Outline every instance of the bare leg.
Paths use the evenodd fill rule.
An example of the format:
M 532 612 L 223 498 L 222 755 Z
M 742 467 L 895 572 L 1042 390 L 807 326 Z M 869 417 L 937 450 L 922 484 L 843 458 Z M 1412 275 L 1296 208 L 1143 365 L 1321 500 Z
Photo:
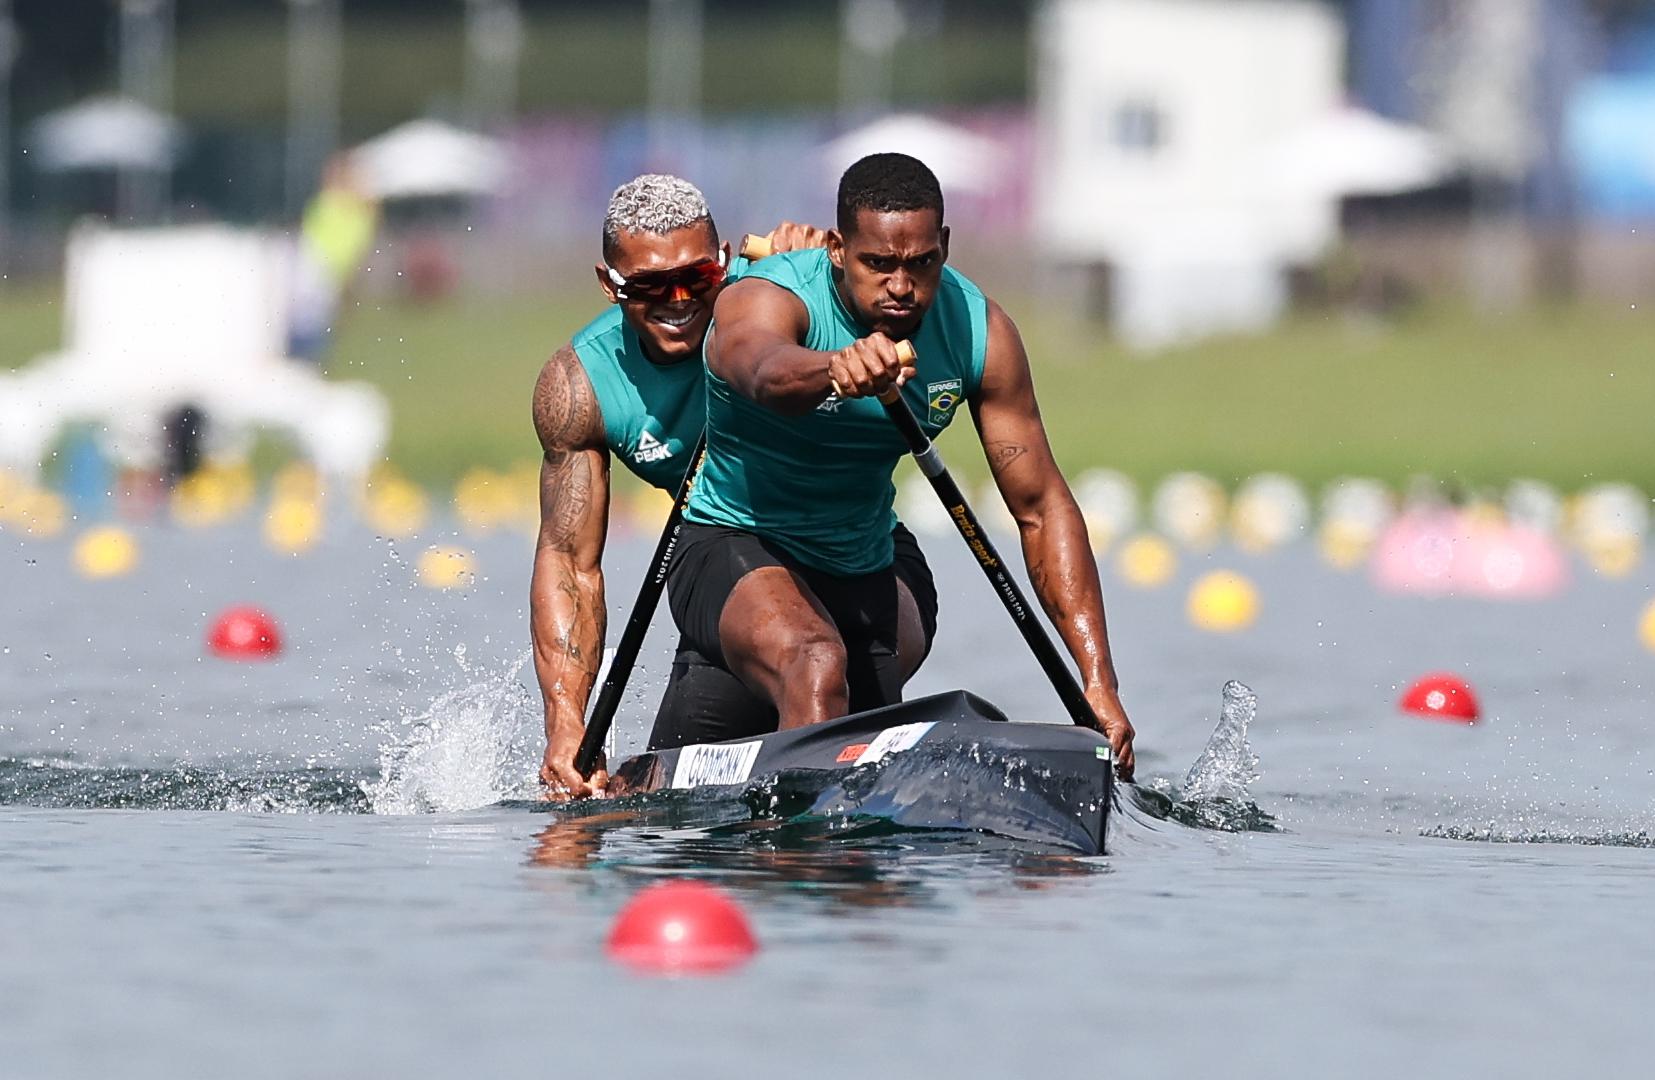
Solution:
M 726 601 L 719 620 L 720 647 L 731 670 L 753 690 L 774 704 L 779 712 L 779 729 L 797 728 L 847 714 L 846 648 L 828 613 L 803 580 L 784 567 L 770 566 L 753 570 L 741 578 Z
M 897 578 L 898 600 L 898 664 L 904 684 L 911 679 L 924 659 L 926 647 L 923 622 L 920 616 L 917 602 L 906 582 Z

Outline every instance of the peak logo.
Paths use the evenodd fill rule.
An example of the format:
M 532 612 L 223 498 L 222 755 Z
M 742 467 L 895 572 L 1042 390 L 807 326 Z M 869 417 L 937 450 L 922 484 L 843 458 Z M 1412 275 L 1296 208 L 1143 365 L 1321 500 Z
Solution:
M 648 463 L 666 460 L 674 455 L 669 445 L 662 442 L 646 429 L 640 435 L 632 455 L 634 461 L 640 463 Z

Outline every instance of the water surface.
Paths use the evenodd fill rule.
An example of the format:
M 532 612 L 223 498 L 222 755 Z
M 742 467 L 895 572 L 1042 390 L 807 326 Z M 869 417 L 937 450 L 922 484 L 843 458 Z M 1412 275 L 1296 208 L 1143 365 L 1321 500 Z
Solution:
M 1134 1075 L 1187 1070 L 1209 1075 L 1641 1075 L 1654 1048 L 1643 989 L 1655 955 L 1655 778 L 1648 748 L 1655 663 L 1632 632 L 1655 575 L 1614 583 L 1583 576 L 1565 597 L 1526 605 L 1394 597 L 1321 566 L 1306 545 L 1267 556 L 1188 556 L 1174 587 L 1140 593 L 1105 575 L 1123 693 L 1140 733 L 1140 791 L 1116 818 L 1109 856 L 1089 859 L 974 834 L 900 832 L 863 821 L 757 822 L 741 800 L 686 797 L 553 812 L 533 800 L 539 697 L 525 681 L 527 539 L 497 535 L 474 541 L 482 577 L 466 592 L 434 593 L 412 585 L 413 546 L 343 530 L 303 559 L 264 554 L 252 529 L 142 531 L 144 563 L 127 579 L 89 583 L 69 571 L 67 546 L 0 537 L 0 1075 L 476 1076 L 592 1070 L 719 1077 L 784 1067 L 791 1075 Z M 600 944 L 614 912 L 643 884 L 672 875 L 725 884 L 744 901 L 764 948 L 748 968 L 709 980 L 646 979 L 607 963 Z M 943 631 L 914 693 L 967 686 L 1024 720 L 1062 715 L 971 562 L 947 536 L 925 540 L 943 587 Z M 1259 625 L 1234 638 L 1202 634 L 1184 623 L 1182 586 L 1220 564 L 1252 575 L 1265 598 Z M 203 655 L 207 616 L 233 602 L 261 602 L 281 618 L 291 646 L 275 663 L 235 665 Z M 1403 683 L 1438 667 L 1463 672 L 1482 695 L 1486 721 L 1474 729 L 1403 718 L 1393 708 Z M 668 661 L 669 636 L 657 630 L 618 734 L 621 751 L 637 747 Z M 652 538 L 611 544 L 612 625 L 619 626 Z M 1222 684 L 1234 677 L 1254 687 L 1260 704 L 1243 742 L 1219 727 Z

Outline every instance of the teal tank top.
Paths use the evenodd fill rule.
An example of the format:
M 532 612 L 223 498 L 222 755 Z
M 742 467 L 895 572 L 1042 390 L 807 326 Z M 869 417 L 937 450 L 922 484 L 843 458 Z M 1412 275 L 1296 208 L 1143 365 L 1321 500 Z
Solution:
M 706 421 L 704 365 L 696 356 L 666 366 L 650 361 L 635 331 L 626 323 L 619 306 L 613 306 L 574 335 L 571 344 L 592 385 L 602 415 L 606 441 L 612 453 L 635 475 L 655 487 L 676 492 Z M 738 279 L 750 264 L 739 256 L 733 258 L 727 280 Z
M 742 396 L 709 370 L 706 374 L 707 454 L 685 514 L 688 520 L 750 531 L 771 541 L 807 566 L 844 576 L 877 572 L 891 565 L 895 467 L 908 448 L 876 399 L 827 398 L 811 415 L 784 417 Z M 961 403 L 980 387 L 987 341 L 987 302 L 982 292 L 966 277 L 945 266 L 937 297 L 914 337 L 918 376 L 903 387 L 904 398 L 929 436 L 935 437 L 951 423 Z M 772 256 L 752 266 L 746 276 L 767 280 L 799 296 L 809 313 L 809 329 L 802 344 L 814 350 L 835 351 L 868 334 L 841 302 L 824 248 Z

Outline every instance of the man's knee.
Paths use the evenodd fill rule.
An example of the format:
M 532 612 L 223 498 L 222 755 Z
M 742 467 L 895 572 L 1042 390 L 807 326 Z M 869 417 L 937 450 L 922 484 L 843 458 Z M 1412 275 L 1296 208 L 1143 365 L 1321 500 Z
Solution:
M 780 651 L 783 660 L 778 673 L 786 680 L 798 679 L 814 686 L 844 684 L 847 675 L 848 657 L 844 642 L 835 634 L 814 632 L 793 634 L 791 640 L 784 640 Z
M 788 623 L 777 620 L 766 625 L 757 633 L 741 635 L 743 640 L 735 642 L 725 638 L 725 653 L 735 666 L 756 666 L 778 680 L 828 678 L 843 679 L 847 661 L 846 648 L 831 624 L 811 623 Z

